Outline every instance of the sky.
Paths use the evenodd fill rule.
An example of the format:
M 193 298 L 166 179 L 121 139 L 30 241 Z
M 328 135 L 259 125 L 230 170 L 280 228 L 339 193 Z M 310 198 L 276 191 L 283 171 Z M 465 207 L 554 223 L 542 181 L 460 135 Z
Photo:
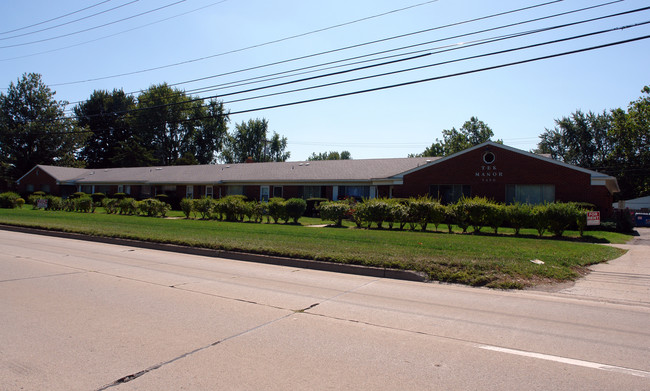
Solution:
M 314 152 L 350 150 L 353 159 L 401 157 L 421 152 L 442 135 L 443 129 L 459 128 L 473 116 L 486 123 L 506 145 L 525 150 L 534 150 L 544 129 L 553 129 L 555 120 L 579 110 L 598 112 L 628 106 L 650 82 L 650 38 L 584 51 L 580 50 L 650 35 L 650 9 L 591 21 L 586 21 L 650 6 L 647 1 L 520 0 L 491 2 L 480 0 L 362 0 L 351 1 L 275 0 L 35 0 L 0 2 L 0 14 L 4 15 L 0 33 L 0 93 L 27 72 L 39 73 L 58 99 L 70 102 L 69 109 L 89 97 L 94 90 L 122 89 L 131 94 L 165 82 L 195 97 L 217 97 L 231 113 L 229 126 L 256 118 L 267 118 L 270 130 L 287 138 L 292 161 L 304 160 Z

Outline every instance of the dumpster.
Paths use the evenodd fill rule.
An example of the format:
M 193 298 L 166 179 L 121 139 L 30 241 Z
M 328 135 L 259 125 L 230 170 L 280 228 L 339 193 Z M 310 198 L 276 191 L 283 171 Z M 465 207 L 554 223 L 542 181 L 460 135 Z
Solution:
M 636 213 L 635 216 L 635 225 L 638 227 L 650 227 L 650 213 Z

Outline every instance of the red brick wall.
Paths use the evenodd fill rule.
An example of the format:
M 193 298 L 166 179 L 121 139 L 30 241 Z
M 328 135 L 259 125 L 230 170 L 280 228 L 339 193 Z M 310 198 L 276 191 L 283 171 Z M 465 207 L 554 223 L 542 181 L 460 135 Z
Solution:
M 46 193 L 54 195 L 60 195 L 61 190 L 55 179 L 40 169 L 36 168 L 29 173 L 22 179 L 17 187 L 18 193 L 25 195 L 34 191 L 45 191 L 43 188 L 49 186 L 49 191 L 46 191 Z M 33 191 L 27 192 L 27 185 L 33 185 Z
M 403 185 L 394 187 L 393 197 L 405 197 L 428 194 L 430 185 L 464 184 L 471 185 L 471 196 L 484 196 L 499 202 L 505 202 L 507 184 L 549 184 L 555 186 L 555 200 L 561 202 L 575 201 L 593 203 L 605 214 L 611 213 L 612 196 L 604 186 L 591 186 L 591 175 L 547 161 L 528 156 L 490 145 L 489 149 L 495 157 L 493 164 L 487 164 L 482 160 L 487 148 L 477 149 L 448 160 L 423 168 L 405 176 Z

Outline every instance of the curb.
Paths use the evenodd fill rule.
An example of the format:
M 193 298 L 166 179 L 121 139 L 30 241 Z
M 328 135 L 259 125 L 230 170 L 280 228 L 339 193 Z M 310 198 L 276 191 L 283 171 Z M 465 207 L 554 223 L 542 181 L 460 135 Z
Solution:
M 423 274 L 413 271 L 329 262 L 283 257 L 263 255 L 250 253 L 219 250 L 171 244 L 151 242 L 137 240 L 96 236 L 35 228 L 0 224 L 0 230 L 80 240 L 117 245 L 128 246 L 140 248 L 217 258 L 222 258 L 240 261 L 276 265 L 281 266 L 357 275 L 400 280 L 423 282 L 427 280 Z

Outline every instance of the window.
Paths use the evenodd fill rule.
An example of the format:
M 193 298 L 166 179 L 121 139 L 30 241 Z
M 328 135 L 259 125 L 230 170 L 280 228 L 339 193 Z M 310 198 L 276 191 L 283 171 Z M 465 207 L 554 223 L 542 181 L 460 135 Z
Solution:
M 151 194 L 151 186 L 149 185 L 142 185 L 141 191 L 141 195 L 145 197 L 145 198 L 150 196 Z
M 243 195 L 244 193 L 244 191 L 243 186 L 239 185 L 232 185 L 227 187 L 227 195 Z
M 27 184 L 26 187 L 26 191 L 30 193 L 34 192 L 34 185 L 32 184 Z
M 322 196 L 321 190 L 321 186 L 304 186 L 303 189 L 303 197 L 304 199 L 317 198 L 321 198 Z
M 194 186 L 190 185 L 186 186 L 186 198 L 191 199 L 195 198 L 194 197 Z
M 352 197 L 359 200 L 365 198 L 369 198 L 370 191 L 369 186 L 341 186 L 339 189 L 339 198 L 344 197 Z
M 264 202 L 268 202 L 270 195 L 270 190 L 269 186 L 261 186 L 260 189 L 260 201 Z
M 506 198 L 507 202 L 514 203 L 538 204 L 542 204 L 546 202 L 555 202 L 555 190 L 554 185 L 506 185 Z
M 209 185 L 211 186 L 206 186 L 205 192 L 205 196 L 208 197 L 213 198 L 214 194 L 213 186 Z
M 43 184 L 41 188 L 42 191 L 46 193 L 50 193 L 50 185 L 48 184 Z
M 463 197 L 471 197 L 471 185 L 454 184 L 452 185 L 430 185 L 429 195 L 435 199 L 439 199 L 442 204 L 451 204 L 455 203 Z
M 283 195 L 283 190 L 282 186 L 274 186 L 273 189 L 273 197 L 277 197 L 281 198 Z

